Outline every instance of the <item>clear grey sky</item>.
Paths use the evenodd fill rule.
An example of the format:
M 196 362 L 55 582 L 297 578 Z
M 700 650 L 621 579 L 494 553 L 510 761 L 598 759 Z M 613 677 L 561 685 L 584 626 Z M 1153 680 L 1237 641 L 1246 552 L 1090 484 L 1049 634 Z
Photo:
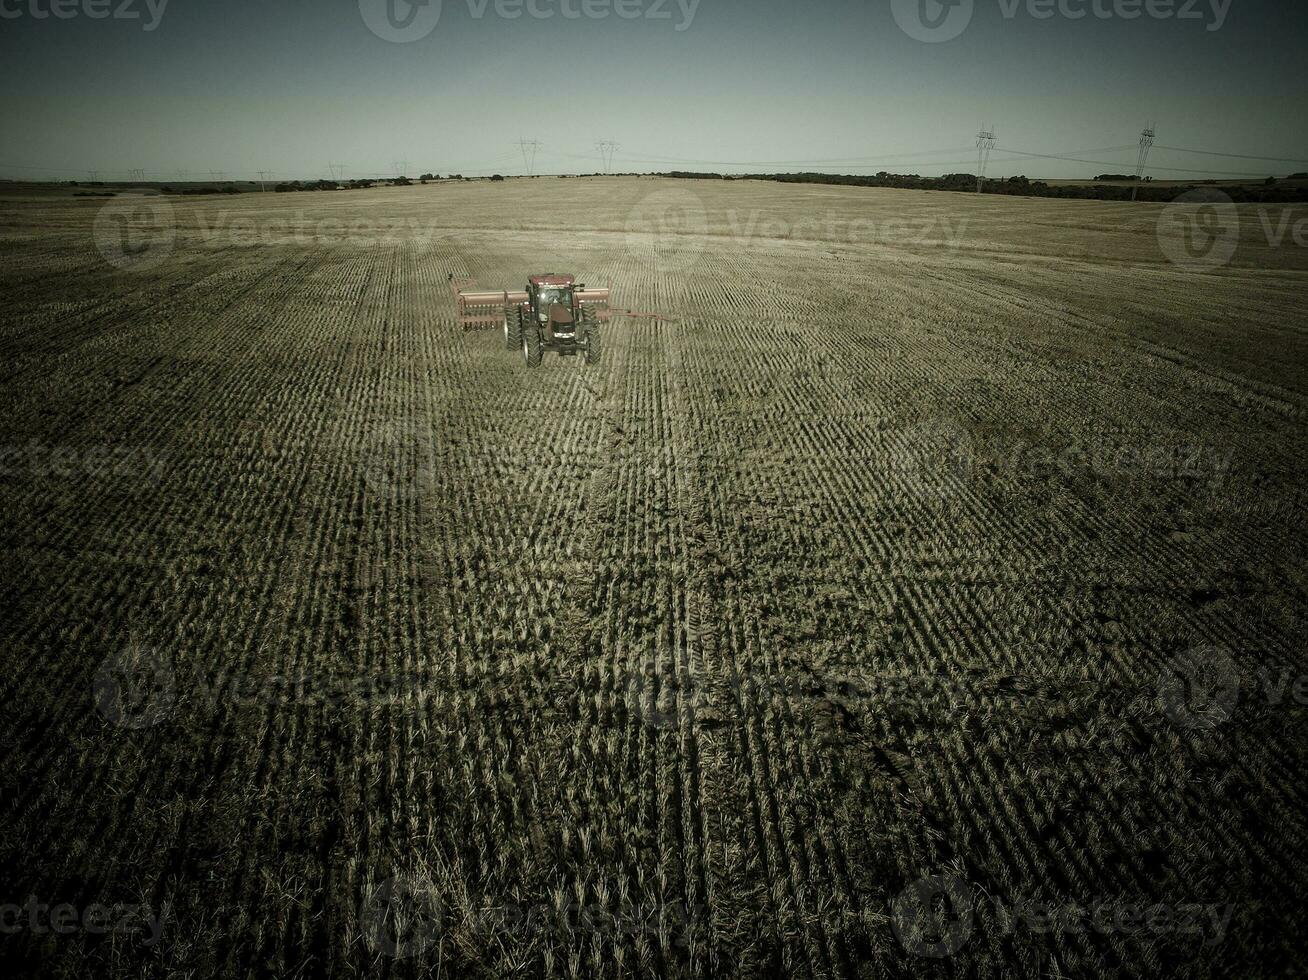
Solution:
M 1161 146 L 1288 158 L 1286 163 L 1154 150 L 1149 171 L 1159 177 L 1198 176 L 1164 168 L 1254 174 L 1308 171 L 1308 99 L 1308 5 L 1293 0 L 1045 0 L 891 0 L 430 0 L 424 8 L 399 0 L 0 0 L 0 176 L 77 178 L 93 168 L 111 176 L 137 167 L 164 178 L 220 171 L 246 179 L 265 169 L 284 177 L 327 176 L 329 162 L 344 164 L 350 176 L 391 173 L 393 161 L 408 161 L 410 177 L 425 172 L 522 173 L 521 136 L 540 140 L 537 172 L 599 171 L 598 139 L 618 141 L 615 170 L 942 172 L 975 170 L 974 137 L 983 120 L 1000 136 L 991 175 L 1082 176 L 1132 167 L 1141 126 L 1156 122 Z M 384 40 L 368 24 L 423 37 L 405 44 Z M 1084 157 L 1092 163 L 1017 157 L 1011 150 Z M 916 22 L 919 36 L 937 22 L 950 40 L 928 42 L 909 34 Z

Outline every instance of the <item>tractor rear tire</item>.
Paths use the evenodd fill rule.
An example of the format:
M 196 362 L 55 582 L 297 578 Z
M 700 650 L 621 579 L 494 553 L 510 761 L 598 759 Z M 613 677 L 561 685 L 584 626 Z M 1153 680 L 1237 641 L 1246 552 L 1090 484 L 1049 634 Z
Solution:
M 523 333 L 522 348 L 526 365 L 530 368 L 537 368 L 541 365 L 543 354 L 542 342 L 539 330 L 528 328 Z
M 587 337 L 584 358 L 584 363 L 588 366 L 594 366 L 600 364 L 602 353 L 600 328 L 598 322 L 592 321 L 587 332 Z
M 518 313 L 514 312 L 506 315 L 504 329 L 506 349 L 515 352 L 522 344 L 522 325 Z

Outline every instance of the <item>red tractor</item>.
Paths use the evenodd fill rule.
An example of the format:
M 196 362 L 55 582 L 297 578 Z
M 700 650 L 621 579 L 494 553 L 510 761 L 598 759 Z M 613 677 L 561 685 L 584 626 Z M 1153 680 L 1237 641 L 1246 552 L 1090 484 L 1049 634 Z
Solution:
M 601 356 L 601 324 L 610 318 L 610 290 L 606 288 L 589 288 L 584 284 L 577 284 L 574 276 L 549 273 L 530 277 L 523 292 L 492 292 L 464 288 L 466 281 L 455 281 L 460 323 L 466 328 L 497 325 L 502 320 L 506 349 L 522 351 L 527 366 L 534 368 L 541 364 L 544 351 L 554 351 L 563 356 L 582 355 L 587 366 L 599 364 Z

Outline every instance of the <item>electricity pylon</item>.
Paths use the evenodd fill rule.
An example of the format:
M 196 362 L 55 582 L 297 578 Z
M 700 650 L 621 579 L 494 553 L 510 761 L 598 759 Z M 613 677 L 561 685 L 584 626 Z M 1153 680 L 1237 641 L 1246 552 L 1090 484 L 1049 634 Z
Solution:
M 1150 149 L 1154 144 L 1156 136 L 1155 128 L 1151 126 L 1142 130 L 1139 145 L 1137 166 L 1135 174 L 1135 180 L 1132 187 L 1132 201 L 1136 200 L 1139 185 L 1142 179 Z
M 984 123 L 982 127 L 977 136 L 978 160 L 977 187 L 977 194 L 982 193 L 984 179 L 990 155 L 997 141 L 992 128 L 987 129 Z

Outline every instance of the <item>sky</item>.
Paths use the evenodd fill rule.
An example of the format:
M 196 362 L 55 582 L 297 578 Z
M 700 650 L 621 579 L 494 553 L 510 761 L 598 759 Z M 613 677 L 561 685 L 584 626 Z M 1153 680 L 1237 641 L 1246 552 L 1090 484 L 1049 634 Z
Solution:
M 152 179 L 346 176 L 524 173 L 528 166 L 520 140 L 540 141 L 532 165 L 537 173 L 597 172 L 604 168 L 597 142 L 613 140 L 615 171 L 975 173 L 976 135 L 984 122 L 998 137 L 988 174 L 1054 178 L 1134 171 L 1140 129 L 1155 124 L 1158 136 L 1146 171 L 1159 179 L 1308 172 L 1308 6 L 1293 0 L 947 0 L 603 0 L 280 0 L 0 0 L 0 176 L 33 179 L 119 179 L 140 168 Z

